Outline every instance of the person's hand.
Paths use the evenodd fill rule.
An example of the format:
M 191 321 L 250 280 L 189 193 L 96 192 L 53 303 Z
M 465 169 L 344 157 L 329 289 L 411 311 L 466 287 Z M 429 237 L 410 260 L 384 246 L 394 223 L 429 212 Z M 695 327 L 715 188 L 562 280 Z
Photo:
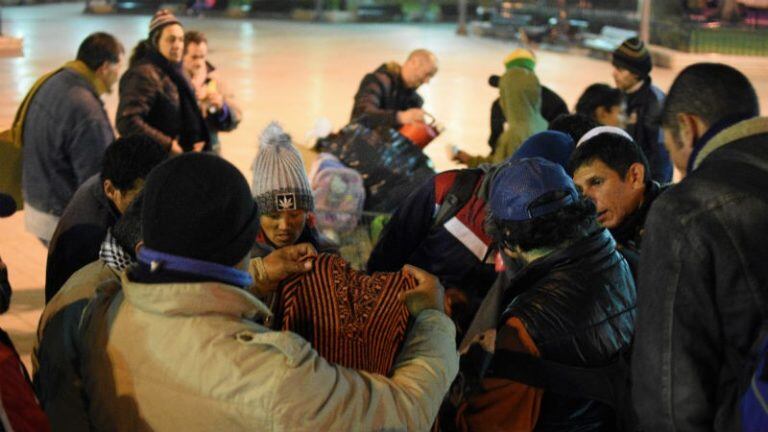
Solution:
M 310 243 L 303 243 L 277 249 L 264 258 L 264 263 L 267 279 L 270 283 L 277 283 L 293 275 L 309 272 L 312 268 L 313 261 L 317 254 L 315 249 Z
M 406 265 L 403 270 L 412 275 L 418 284 L 414 289 L 399 293 L 399 299 L 404 302 L 409 311 L 413 316 L 417 316 L 421 311 L 428 309 L 434 309 L 444 313 L 444 290 L 437 277 L 419 268 L 410 265 Z
M 306 243 L 288 246 L 275 250 L 265 257 L 252 259 L 249 265 L 249 271 L 254 278 L 254 284 L 249 290 L 258 297 L 262 299 L 275 292 L 281 281 L 293 275 L 305 273 L 311 270 L 314 258 L 318 255 L 312 244 Z
M 202 152 L 205 146 L 206 142 L 204 141 L 199 141 L 193 144 L 193 152 Z
M 170 154 L 173 155 L 179 155 L 183 153 L 184 152 L 178 141 L 178 139 L 173 139 L 171 145 Z
M 224 98 L 222 94 L 214 91 L 209 91 L 205 100 L 210 106 L 215 107 L 217 111 L 222 109 L 224 102 Z
M 407 110 L 397 112 L 397 118 L 398 122 L 402 125 L 418 122 L 424 122 L 424 118 L 425 114 L 423 110 L 419 108 L 412 108 Z
M 468 164 L 472 157 L 471 155 L 461 150 L 460 150 L 454 154 L 452 160 L 460 163 L 466 165 Z

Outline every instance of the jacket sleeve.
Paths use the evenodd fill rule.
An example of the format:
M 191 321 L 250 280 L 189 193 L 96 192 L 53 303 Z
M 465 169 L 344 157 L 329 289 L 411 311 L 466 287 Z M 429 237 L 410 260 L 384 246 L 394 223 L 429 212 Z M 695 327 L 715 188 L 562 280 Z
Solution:
M 484 378 L 481 385 L 481 392 L 470 396 L 466 402 L 460 406 L 457 416 L 457 423 L 460 431 L 514 431 L 521 432 L 534 430 L 539 415 L 544 391 L 518 382 L 497 378 Z M 541 355 L 519 318 L 511 317 L 499 331 L 496 340 L 496 345 L 512 351 L 527 353 L 537 357 Z
M 329 363 L 308 347 L 292 366 L 286 368 L 278 378 L 271 407 L 265 407 L 272 415 L 273 431 L 298 431 L 391 430 L 426 431 L 431 427 L 443 399 L 458 370 L 458 357 L 454 342 L 455 332 L 453 323 L 441 312 L 426 309 L 416 317 L 398 358 L 391 378 L 350 369 Z
M 723 340 L 719 322 L 725 318 L 718 315 L 714 294 L 717 277 L 714 273 L 714 263 L 702 247 L 698 246 L 689 235 L 692 227 L 684 227 L 674 221 L 675 215 L 665 203 L 655 202 L 647 222 L 641 257 L 636 323 L 636 332 L 632 358 L 633 400 L 643 430 L 653 431 L 696 430 L 712 430 L 719 400 L 726 397 L 718 392 L 723 363 Z M 725 243 L 718 247 L 727 248 Z
M 122 136 L 126 136 L 142 134 L 148 136 L 163 146 L 167 152 L 171 149 L 173 138 L 165 134 L 145 121 L 150 112 L 157 93 L 161 91 L 159 82 L 143 70 L 129 69 L 121 79 L 119 88 L 120 96 L 116 117 L 116 126 L 118 131 Z
M 387 126 L 393 128 L 400 127 L 397 118 L 397 110 L 382 109 L 384 94 L 389 91 L 393 84 L 388 76 L 382 73 L 380 74 L 372 73 L 365 76 L 362 81 L 355 97 L 353 110 L 351 118 L 351 122 L 356 122 L 370 128 L 382 126 Z
M 426 238 L 429 234 L 432 224 L 435 207 L 435 176 L 408 197 L 404 203 L 397 208 L 374 248 L 367 263 L 367 272 L 392 271 L 398 271 L 407 263 L 408 259 Z

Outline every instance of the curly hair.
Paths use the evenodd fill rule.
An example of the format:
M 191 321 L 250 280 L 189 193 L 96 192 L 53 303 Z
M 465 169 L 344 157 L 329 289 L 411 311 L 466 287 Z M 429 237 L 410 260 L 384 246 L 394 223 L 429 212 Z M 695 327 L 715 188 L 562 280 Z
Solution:
M 522 251 L 527 251 L 543 248 L 557 248 L 566 246 L 587 236 L 597 228 L 595 207 L 591 200 L 583 198 L 578 201 L 549 214 L 523 221 L 513 221 L 499 219 L 490 214 L 486 224 L 487 231 L 494 240 L 505 247 L 513 249 L 518 245 Z M 562 198 L 564 192 L 554 192 L 543 196 L 532 203 L 533 206 L 547 203 Z

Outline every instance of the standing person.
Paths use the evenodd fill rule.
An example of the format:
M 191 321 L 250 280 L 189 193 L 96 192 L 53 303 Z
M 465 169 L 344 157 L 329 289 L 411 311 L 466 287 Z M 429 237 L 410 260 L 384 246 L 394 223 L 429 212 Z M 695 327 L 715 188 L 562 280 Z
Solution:
M 414 320 L 390 378 L 337 366 L 320 357 L 307 341 L 292 332 L 272 332 L 252 320 L 270 313 L 265 305 L 245 290 L 253 282 L 245 269 L 259 224 L 259 210 L 240 171 L 224 159 L 207 154 L 186 154 L 170 159 L 153 171 L 146 183 L 142 216 L 142 233 L 144 244 L 138 255 L 138 264 L 123 274 L 121 286 L 105 286 L 81 323 L 83 391 L 87 396 L 91 423 L 96 430 L 272 430 L 277 431 L 428 430 L 458 367 L 453 325 L 442 311 L 442 288 L 432 275 L 412 269 L 418 287 L 401 294 Z M 278 280 L 310 270 L 315 252 L 306 244 L 279 249 L 263 259 L 264 273 Z
M 507 128 L 499 137 L 493 150 L 489 156 L 473 156 L 463 151 L 456 152 L 453 159 L 472 168 L 484 163 L 497 164 L 508 159 L 521 145 L 530 136 L 547 129 L 548 123 L 541 114 L 541 87 L 534 71 L 535 61 L 529 51 L 529 55 L 520 55 L 507 63 L 507 69 L 504 75 L 499 79 L 500 104 L 507 123 Z
M 545 85 L 541 85 L 541 114 L 547 122 L 551 123 L 560 116 L 570 114 L 566 103 L 558 94 Z M 506 119 L 500 103 L 500 99 L 498 97 L 493 103 L 491 108 L 490 123 L 491 132 L 489 136 L 488 144 L 494 151 L 499 136 L 503 133 L 506 123 Z M 532 51 L 524 48 L 518 48 L 508 55 L 503 62 L 505 69 L 520 59 L 524 59 L 533 63 L 532 67 L 535 68 L 536 57 Z M 499 84 L 500 77 L 497 75 L 492 75 L 488 81 L 490 86 L 497 88 Z
M 178 154 L 182 152 L 210 150 L 210 138 L 208 128 L 199 106 L 193 89 L 183 73 L 184 31 L 181 24 L 171 12 L 161 9 L 155 14 L 150 23 L 148 39 L 139 42 L 133 52 L 129 62 L 129 68 L 121 79 L 119 87 L 120 97 L 116 119 L 117 128 L 122 136 L 146 135 L 161 145 L 166 151 Z
M 698 63 L 685 68 L 673 81 L 661 115 L 667 146 L 676 167 L 685 175 L 681 182 L 662 194 L 654 203 L 648 216 L 641 258 L 636 337 L 632 360 L 633 378 L 633 397 L 643 430 L 663 432 L 676 430 L 697 431 L 740 431 L 737 400 L 743 389 L 741 381 L 753 360 L 750 351 L 764 327 L 768 308 L 768 244 L 765 240 L 768 226 L 768 118 L 759 116 L 759 103 L 754 87 L 743 74 L 730 66 L 714 63 Z
M 651 56 L 644 43 L 636 38 L 630 38 L 623 42 L 614 52 L 612 57 L 613 75 L 616 85 L 624 94 L 626 99 L 626 130 L 643 151 L 650 165 L 652 179 L 662 184 L 671 182 L 673 171 L 669 155 L 664 146 L 664 137 L 661 129 L 658 124 L 658 118 L 664 99 L 664 94 L 659 88 L 652 84 L 650 73 L 652 69 L 652 61 Z
M 623 127 L 625 118 L 624 95 L 620 89 L 612 87 L 606 84 L 598 83 L 588 86 L 579 98 L 575 107 L 576 113 L 584 115 L 605 126 Z
M 38 80 L 27 97 L 32 96 L 23 117 L 22 145 L 23 149 L 22 184 L 25 224 L 26 229 L 47 245 L 66 206 L 79 186 L 99 171 L 102 157 L 106 148 L 114 139 L 114 133 L 100 96 L 110 93 L 118 78 L 123 56 L 123 47 L 115 37 L 106 33 L 92 33 L 81 43 L 75 60 Z
M 159 144 L 144 136 L 132 136 L 117 139 L 106 151 L 103 159 L 101 173 L 90 178 L 78 190 L 65 210 L 52 238 L 47 258 L 45 290 L 46 302 L 50 300 L 73 273 L 98 258 L 100 246 L 108 229 L 113 226 L 120 216 L 141 191 L 146 177 L 153 168 L 164 160 L 167 156 Z
M 183 62 L 185 75 L 191 83 L 210 132 L 212 151 L 217 154 L 221 154 L 221 146 L 217 132 L 227 132 L 235 129 L 238 125 L 242 118 L 242 113 L 234 100 L 234 94 L 227 91 L 228 87 L 222 81 L 217 70 L 208 60 L 208 42 L 206 37 L 202 32 L 194 31 L 187 31 L 184 36 L 184 55 Z
M 396 129 L 405 124 L 416 122 L 424 122 L 423 100 L 416 90 L 423 84 L 427 84 L 434 77 L 438 70 L 438 62 L 436 56 L 428 50 L 418 49 L 410 53 L 406 61 L 401 65 L 395 62 L 390 62 L 383 64 L 373 72 L 365 75 L 356 94 L 350 121 L 358 123 L 370 128 L 384 126 Z

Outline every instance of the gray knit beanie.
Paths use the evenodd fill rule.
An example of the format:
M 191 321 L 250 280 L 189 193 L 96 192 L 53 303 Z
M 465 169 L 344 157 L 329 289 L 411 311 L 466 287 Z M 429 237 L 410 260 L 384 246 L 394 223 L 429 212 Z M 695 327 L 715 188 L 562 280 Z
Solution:
M 292 143 L 291 138 L 277 122 L 271 122 L 261 134 L 258 153 L 252 164 L 253 178 L 251 189 L 253 197 L 257 202 L 260 214 L 266 214 L 290 210 L 296 210 L 313 211 L 314 207 L 312 191 L 304 167 L 302 157 Z

